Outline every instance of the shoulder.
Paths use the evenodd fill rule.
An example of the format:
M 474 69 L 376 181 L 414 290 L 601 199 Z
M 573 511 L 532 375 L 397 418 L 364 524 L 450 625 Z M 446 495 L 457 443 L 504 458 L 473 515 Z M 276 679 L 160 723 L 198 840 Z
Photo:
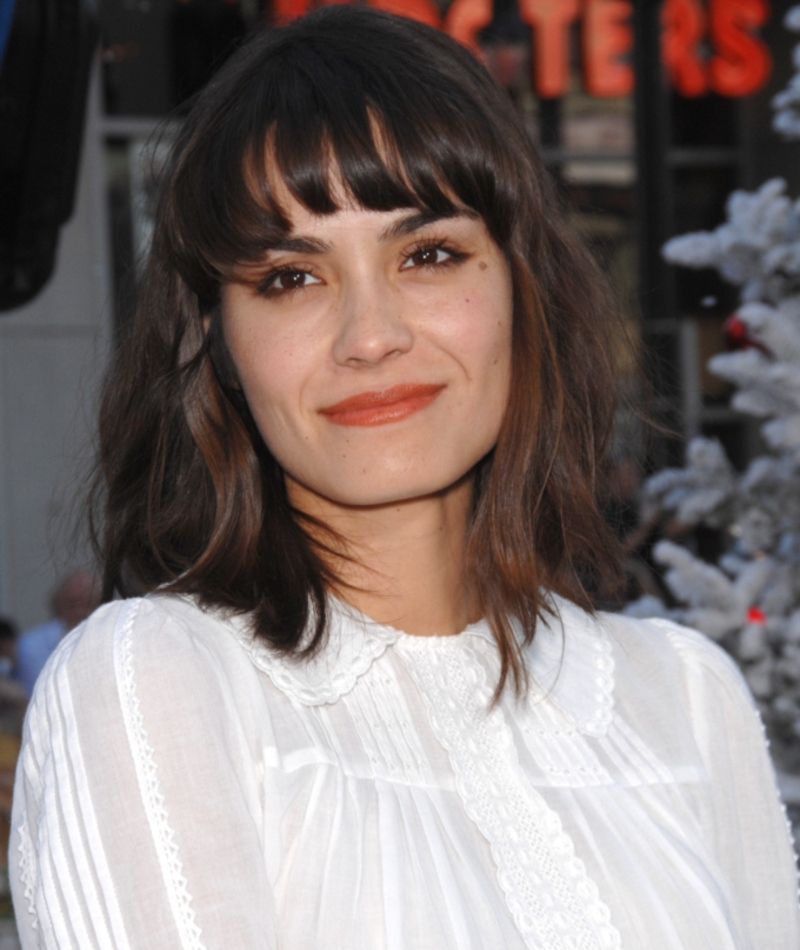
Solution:
M 660 618 L 647 620 L 602 612 L 590 614 L 564 599 L 553 598 L 554 610 L 537 634 L 528 657 L 534 680 L 587 734 L 604 735 L 616 715 L 632 721 L 658 720 L 664 728 L 672 717 L 673 725 L 692 720 L 691 731 L 710 718 L 754 717 L 755 706 L 742 676 L 732 659 L 717 645 L 701 633 Z
M 742 674 L 730 655 L 706 635 L 663 618 L 639 619 L 617 614 L 599 614 L 598 621 L 612 641 L 617 669 L 616 684 L 620 697 L 627 691 L 641 692 L 642 687 L 657 701 L 672 707 L 679 703 L 693 718 L 713 716 L 725 718 L 730 715 L 743 715 L 748 718 L 756 714 L 756 706 Z
M 40 771 L 51 750 L 57 755 L 59 741 L 52 724 L 60 723 L 67 736 L 60 745 L 69 749 L 75 741 L 97 762 L 112 749 L 129 748 L 137 761 L 147 758 L 152 747 L 162 762 L 176 755 L 197 754 L 197 750 L 207 745 L 241 751 L 238 762 L 250 762 L 249 743 L 264 747 L 274 741 L 273 718 L 276 700 L 223 615 L 203 610 L 187 598 L 160 595 L 109 603 L 101 607 L 62 641 L 37 681 L 26 717 L 24 749 L 38 761 L 33 771 Z
M 223 679 L 243 666 L 245 670 L 252 667 L 230 629 L 230 621 L 217 612 L 202 610 L 191 598 L 163 595 L 149 596 L 111 602 L 102 606 L 63 639 L 49 660 L 40 680 L 42 691 L 57 682 L 73 681 L 83 687 L 105 680 L 123 681 L 134 676 L 138 680 L 152 683 L 154 687 Z
M 599 622 L 603 624 L 609 632 L 618 650 L 629 656 L 644 658 L 650 663 L 661 663 L 668 659 L 670 663 L 682 677 L 701 675 L 728 689 L 749 696 L 749 691 L 739 669 L 729 654 L 705 634 L 664 618 L 641 619 L 628 617 L 621 614 L 601 614 Z
M 588 614 L 572 604 L 559 605 L 558 615 L 563 632 L 563 651 L 552 651 L 556 677 L 548 694 L 582 732 L 599 737 L 620 726 L 680 768 L 691 762 L 713 762 L 736 742 L 762 767 L 765 759 L 764 733 L 758 712 L 743 677 L 731 658 L 716 644 L 701 633 L 659 618 L 647 620 L 607 613 Z

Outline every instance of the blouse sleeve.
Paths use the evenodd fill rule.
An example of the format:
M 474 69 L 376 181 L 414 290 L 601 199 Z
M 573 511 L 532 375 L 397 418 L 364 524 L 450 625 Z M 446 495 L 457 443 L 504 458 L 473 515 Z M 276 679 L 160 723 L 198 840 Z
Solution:
M 258 727 L 247 721 L 248 691 L 256 692 L 251 667 L 221 660 L 209 638 L 196 636 L 191 626 L 148 599 L 108 604 L 64 641 L 39 679 L 27 716 L 16 779 L 9 858 L 13 899 L 23 948 L 170 950 L 261 950 L 275 947 L 274 908 L 264 850 Z
M 742 675 L 728 655 L 703 635 L 666 622 L 667 634 L 683 660 L 684 686 L 695 738 L 710 778 L 711 797 L 704 823 L 710 828 L 716 853 L 734 889 L 749 940 L 748 946 L 773 950 L 796 950 L 800 945 L 800 916 L 798 910 L 798 878 L 788 822 L 780 800 L 760 717 Z

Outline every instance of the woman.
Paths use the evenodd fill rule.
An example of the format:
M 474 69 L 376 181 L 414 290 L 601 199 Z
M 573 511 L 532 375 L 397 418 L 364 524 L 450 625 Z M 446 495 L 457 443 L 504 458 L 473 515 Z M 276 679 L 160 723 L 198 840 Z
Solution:
M 249 948 L 645 948 L 797 948 L 796 879 L 787 831 L 754 707 L 731 663 L 701 636 L 663 622 L 644 623 L 591 612 L 591 597 L 615 571 L 616 551 L 596 507 L 596 480 L 612 409 L 603 282 L 560 218 L 538 160 L 507 99 L 470 54 L 426 26 L 338 5 L 253 39 L 197 99 L 179 138 L 165 182 L 139 308 L 105 392 L 101 423 L 105 589 L 145 595 L 108 603 L 62 645 L 40 681 L 29 714 L 17 782 L 11 854 L 15 903 L 24 947 Z

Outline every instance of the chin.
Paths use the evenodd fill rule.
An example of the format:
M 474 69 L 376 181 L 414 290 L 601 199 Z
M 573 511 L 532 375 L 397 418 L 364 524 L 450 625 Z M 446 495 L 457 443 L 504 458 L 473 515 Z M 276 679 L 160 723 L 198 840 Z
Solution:
M 356 508 L 371 508 L 398 504 L 420 498 L 430 497 L 445 491 L 451 486 L 425 482 L 424 484 L 391 486 L 384 483 L 377 487 L 374 483 L 361 486 L 355 485 L 350 486 L 346 489 L 337 489 L 316 493 L 336 504 Z
M 431 471 L 428 464 L 420 464 L 418 473 L 410 478 L 408 473 L 387 472 L 379 467 L 369 468 L 364 472 L 360 471 L 349 478 L 320 484 L 310 489 L 316 494 L 336 504 L 352 507 L 372 507 L 385 506 L 440 495 L 464 482 L 474 468 L 474 464 L 438 474 Z

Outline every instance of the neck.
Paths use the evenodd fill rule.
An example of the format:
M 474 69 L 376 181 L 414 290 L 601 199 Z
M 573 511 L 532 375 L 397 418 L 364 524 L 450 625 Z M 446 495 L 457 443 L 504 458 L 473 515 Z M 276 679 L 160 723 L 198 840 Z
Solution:
M 331 565 L 341 582 L 335 593 L 372 619 L 412 634 L 425 635 L 450 635 L 458 633 L 469 623 L 478 618 L 477 607 L 464 579 L 464 553 L 472 489 L 472 478 L 465 478 L 448 489 L 434 495 L 366 508 L 343 506 L 318 496 L 288 479 L 287 488 L 293 506 L 329 526 L 343 542 L 345 556 L 331 556 Z

